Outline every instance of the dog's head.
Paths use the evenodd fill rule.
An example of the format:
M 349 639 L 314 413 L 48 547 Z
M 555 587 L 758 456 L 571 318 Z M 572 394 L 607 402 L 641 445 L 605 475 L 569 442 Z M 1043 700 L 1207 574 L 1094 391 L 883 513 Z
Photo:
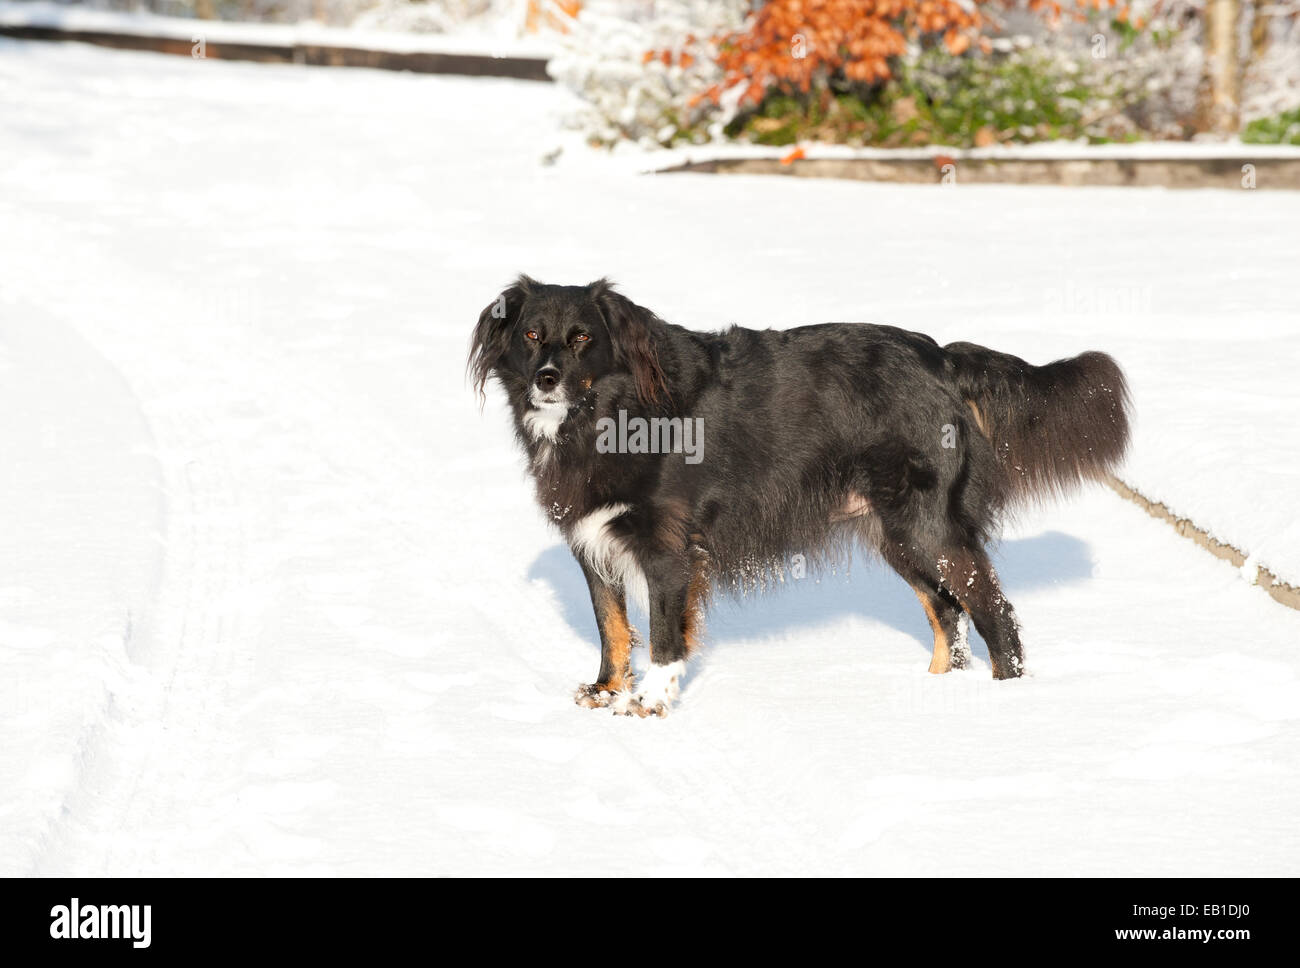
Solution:
M 481 395 L 488 376 L 496 376 L 513 395 L 524 398 L 531 409 L 566 408 L 609 377 L 630 377 L 641 404 L 652 405 L 668 394 L 655 347 L 654 330 L 663 324 L 653 314 L 615 291 L 605 278 L 584 286 L 545 285 L 522 275 L 482 311 L 473 335 L 468 366 L 472 383 Z

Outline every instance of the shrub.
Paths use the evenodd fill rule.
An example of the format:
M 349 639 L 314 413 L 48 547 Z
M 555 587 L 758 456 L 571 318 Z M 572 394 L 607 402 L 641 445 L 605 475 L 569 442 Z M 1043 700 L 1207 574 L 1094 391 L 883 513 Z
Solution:
M 893 63 L 907 50 L 907 40 L 939 35 L 951 54 L 960 54 L 970 46 L 973 34 L 986 22 L 979 9 L 991 0 L 767 0 L 742 29 L 720 37 L 718 63 L 724 73 L 723 81 L 708 92 L 715 99 L 723 88 L 742 85 L 742 100 L 755 104 L 771 91 L 809 93 L 814 87 L 841 82 L 870 84 L 891 77 Z
M 846 91 L 807 95 L 769 94 L 755 111 L 740 116 L 729 126 L 728 133 L 765 144 L 785 144 L 809 140 L 892 147 L 931 144 L 964 147 L 1054 139 L 1104 141 L 1127 136 L 1125 131 L 1099 125 L 1099 116 L 1122 103 L 1123 95 L 1116 84 L 1077 59 L 1029 45 L 1026 39 L 1008 52 L 976 57 L 954 55 L 935 47 L 897 65 L 897 77 L 866 92 Z
M 1258 119 L 1249 123 L 1245 128 L 1242 135 L 1242 142 L 1257 144 L 1281 144 L 1300 145 L 1300 107 L 1273 117 Z
M 749 10 L 749 0 L 658 0 L 645 18 L 626 17 L 597 3 L 586 4 L 569 33 L 559 40 L 563 47 L 547 68 L 554 78 L 576 92 L 585 102 L 572 120 L 597 144 L 611 144 L 624 139 L 652 144 L 670 144 L 685 139 L 700 141 L 721 135 L 723 123 L 735 113 L 737 97 L 725 93 L 716 100 L 704 100 L 698 95 L 720 83 L 724 75 L 716 60 L 719 50 L 713 38 L 739 27 Z

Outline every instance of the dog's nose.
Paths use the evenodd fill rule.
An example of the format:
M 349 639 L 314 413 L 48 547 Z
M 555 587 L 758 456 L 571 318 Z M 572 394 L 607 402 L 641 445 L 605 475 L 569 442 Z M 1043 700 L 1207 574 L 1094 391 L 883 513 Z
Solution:
M 559 383 L 560 375 L 559 370 L 552 367 L 547 367 L 538 371 L 535 378 L 535 383 L 538 389 L 547 392 L 554 390 Z

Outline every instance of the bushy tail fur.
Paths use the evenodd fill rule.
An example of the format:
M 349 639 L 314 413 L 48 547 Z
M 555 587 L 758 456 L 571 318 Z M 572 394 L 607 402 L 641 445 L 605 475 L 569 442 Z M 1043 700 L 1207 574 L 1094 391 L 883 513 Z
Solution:
M 963 341 L 945 347 L 953 379 L 981 430 L 994 446 L 1001 473 L 1003 503 L 1016 504 L 1067 494 L 1085 480 L 1104 480 L 1121 461 L 1129 445 L 1130 396 L 1124 375 L 1115 360 L 1103 352 L 1090 352 L 1037 367 L 1018 358 Z

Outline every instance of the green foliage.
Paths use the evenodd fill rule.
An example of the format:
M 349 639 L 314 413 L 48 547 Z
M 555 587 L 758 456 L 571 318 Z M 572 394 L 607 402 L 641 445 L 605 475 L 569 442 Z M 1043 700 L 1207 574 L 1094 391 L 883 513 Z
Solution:
M 871 88 L 856 87 L 822 91 L 805 96 L 771 93 L 755 111 L 734 120 L 727 133 L 767 145 L 788 145 L 804 139 L 890 147 L 931 144 L 967 147 L 999 143 L 1085 138 L 1095 143 L 1110 140 L 1093 124 L 1095 118 L 1122 108 L 1123 93 L 1100 72 L 1088 72 L 1086 63 L 1030 49 L 1003 55 L 970 54 L 954 58 L 939 46 L 925 51 L 915 62 L 900 64 L 895 79 Z
M 1139 30 L 1133 26 L 1131 22 L 1127 20 L 1111 19 L 1109 23 L 1110 30 L 1120 38 L 1120 51 L 1123 52 L 1128 50 L 1141 34 Z
M 1242 133 L 1242 142 L 1257 144 L 1281 144 L 1300 145 L 1300 106 L 1294 109 L 1271 118 L 1258 119 L 1249 123 Z

